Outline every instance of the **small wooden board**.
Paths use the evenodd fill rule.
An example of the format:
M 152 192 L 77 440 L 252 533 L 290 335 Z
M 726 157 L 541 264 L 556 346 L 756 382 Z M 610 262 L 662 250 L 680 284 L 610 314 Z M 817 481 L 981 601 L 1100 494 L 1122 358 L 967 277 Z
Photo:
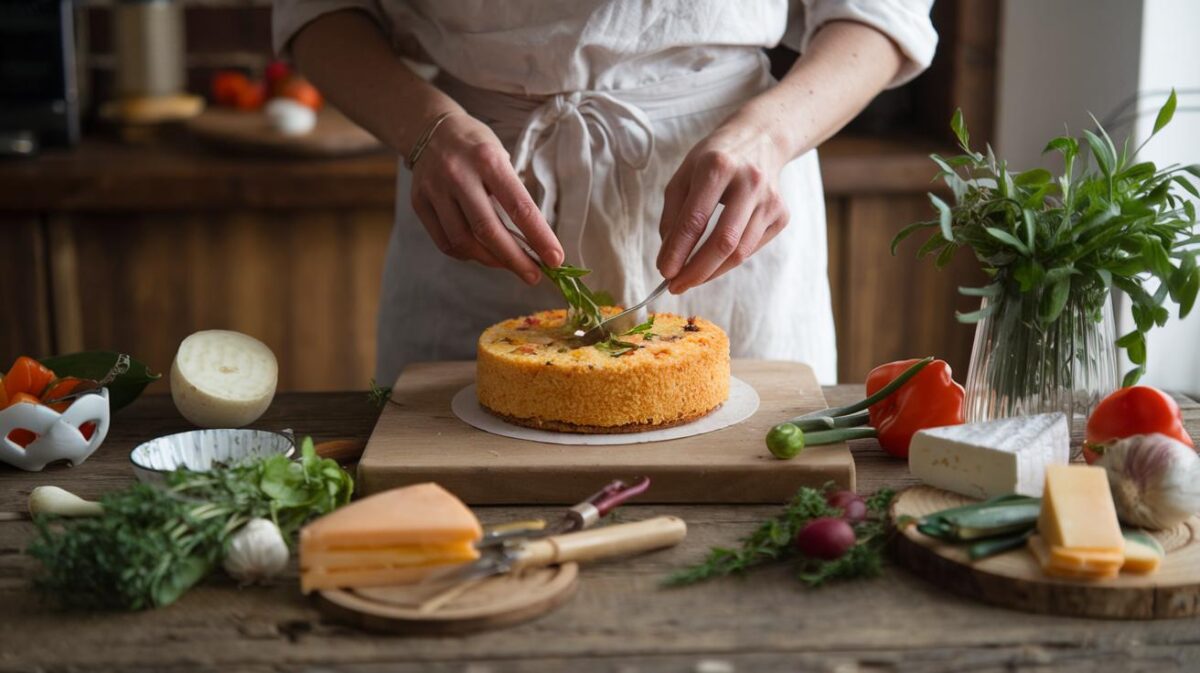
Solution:
M 334 618 L 369 630 L 410 634 L 458 634 L 512 625 L 536 618 L 558 607 L 571 598 L 577 585 L 578 564 L 569 564 L 534 569 L 518 574 L 502 575 L 455 585 L 440 584 L 395 586 L 349 590 L 323 590 L 316 593 L 319 608 Z M 422 609 L 422 605 L 430 606 L 438 603 L 436 609 Z
M 607 446 L 555 445 L 506 438 L 478 430 L 455 418 L 450 407 L 451 397 L 475 378 L 474 361 L 413 364 L 404 370 L 393 389 L 392 403 L 385 406 L 358 466 L 358 486 L 366 494 L 426 481 L 436 481 L 469 504 L 574 504 L 614 478 L 651 477 L 652 487 L 638 502 L 671 503 L 780 503 L 790 498 L 800 486 L 820 486 L 830 481 L 842 488 L 855 488 L 855 464 L 846 444 L 812 447 L 790 462 L 774 459 L 765 446 L 765 434 L 774 425 L 796 415 L 828 406 L 811 369 L 800 363 L 741 360 L 733 362 L 733 374 L 754 387 L 760 396 L 760 407 L 752 417 L 734 426 L 702 435 L 661 442 Z
M 1194 517 L 1172 529 L 1154 534 L 1168 553 L 1157 573 L 1146 575 L 1121 574 L 1117 579 L 1098 582 L 1074 581 L 1046 576 L 1040 569 L 1031 553 L 1023 548 L 975 562 L 970 561 L 964 546 L 948 544 L 922 534 L 913 526 L 904 527 L 896 537 L 897 557 L 901 564 L 938 586 L 993 604 L 1025 611 L 1058 615 L 1118 619 L 1142 619 L 1186 617 L 1200 613 L 1200 543 L 1197 539 L 1200 519 Z M 892 506 L 893 522 L 903 516 L 918 517 L 971 502 L 970 498 L 927 486 L 916 486 L 899 494 Z
M 382 145 L 376 138 L 331 107 L 326 106 L 318 112 L 316 127 L 307 134 L 299 136 L 287 136 L 271 128 L 264 114 L 259 111 L 247 111 L 217 108 L 210 108 L 185 123 L 189 131 L 203 141 L 240 153 L 281 156 L 320 157 L 333 157 L 359 154 L 379 149 Z

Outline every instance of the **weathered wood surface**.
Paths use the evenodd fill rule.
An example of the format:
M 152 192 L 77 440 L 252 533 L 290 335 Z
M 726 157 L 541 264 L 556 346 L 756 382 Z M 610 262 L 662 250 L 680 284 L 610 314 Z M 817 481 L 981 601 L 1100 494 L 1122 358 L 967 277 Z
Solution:
M 299 594 L 293 579 L 272 588 L 239 590 L 227 579 L 210 580 L 167 609 L 139 614 L 72 614 L 53 611 L 29 591 L 27 576 L 33 566 L 19 553 L 29 536 L 29 523 L 0 523 L 0 671 L 157 671 L 184 668 L 213 671 L 583 671 L 857 671 L 1196 670 L 1200 664 L 1200 621 L 1189 619 L 1146 622 L 1121 622 L 1031 615 L 968 601 L 891 566 L 880 578 L 806 590 L 780 568 L 684 589 L 660 590 L 659 580 L 674 567 L 696 560 L 713 544 L 730 544 L 777 508 L 758 506 L 628 506 L 617 517 L 629 520 L 667 513 L 682 515 L 690 525 L 689 538 L 677 548 L 625 561 L 601 563 L 584 568 L 578 593 L 571 602 L 543 619 L 508 629 L 463 637 L 407 638 L 370 635 L 328 622 Z M 80 467 L 33 475 L 0 467 L 0 509 L 20 508 L 32 486 L 54 482 L 91 498 L 132 480 L 124 455 L 138 441 L 187 427 L 166 398 L 152 395 L 118 415 L 110 438 L 99 454 Z M 262 422 L 262 427 L 291 427 L 321 439 L 367 435 L 377 414 L 361 393 L 282 395 Z M 903 463 L 884 456 L 873 442 L 854 442 L 861 491 L 912 484 Z M 482 519 L 494 521 L 551 513 L 553 508 L 482 508 Z M 843 386 L 825 390 L 831 404 L 844 403 L 861 393 L 861 387 Z M 1200 404 L 1186 403 L 1187 427 L 1200 436 Z

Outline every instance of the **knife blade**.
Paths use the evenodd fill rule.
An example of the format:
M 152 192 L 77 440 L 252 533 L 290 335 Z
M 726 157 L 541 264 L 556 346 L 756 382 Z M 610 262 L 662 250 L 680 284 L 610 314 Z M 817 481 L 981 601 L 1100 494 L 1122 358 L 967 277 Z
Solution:
M 641 476 L 630 485 L 619 479 L 613 481 L 581 502 L 567 509 L 559 520 L 553 523 L 537 520 L 522 522 L 514 522 L 491 527 L 476 544 L 477 549 L 500 545 L 518 538 L 531 539 L 563 534 L 590 528 L 620 505 L 645 492 L 650 487 L 650 478 Z

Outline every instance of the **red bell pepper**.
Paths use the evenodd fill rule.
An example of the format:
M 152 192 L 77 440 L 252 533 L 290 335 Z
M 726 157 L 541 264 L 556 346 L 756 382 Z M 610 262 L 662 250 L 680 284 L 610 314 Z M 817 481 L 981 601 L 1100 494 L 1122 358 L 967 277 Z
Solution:
M 810 413 L 772 427 L 766 438 L 767 447 L 776 458 L 789 459 L 799 454 L 805 447 L 878 436 L 882 448 L 891 455 L 907 457 L 912 434 L 922 429 L 963 423 L 963 388 L 952 380 L 949 366 L 943 361 L 930 358 L 894 362 L 878 367 L 868 374 L 866 399 L 847 406 Z
M 896 457 L 906 458 L 913 435 L 921 429 L 962 424 L 965 420 L 963 405 L 965 395 L 964 388 L 952 379 L 950 366 L 943 360 L 935 360 L 919 372 L 897 391 L 869 407 L 870 425 L 877 430 L 880 444 L 884 451 Z M 866 388 L 868 396 L 875 394 L 915 364 L 919 360 L 904 360 L 881 365 L 868 374 Z
M 1090 464 L 1099 458 L 1105 445 L 1115 440 L 1137 435 L 1157 433 L 1162 434 L 1194 447 L 1194 442 L 1183 426 L 1181 410 L 1172 397 L 1164 392 L 1149 386 L 1134 386 L 1119 389 L 1106 397 L 1096 406 L 1087 422 L 1084 449 L 1085 460 Z

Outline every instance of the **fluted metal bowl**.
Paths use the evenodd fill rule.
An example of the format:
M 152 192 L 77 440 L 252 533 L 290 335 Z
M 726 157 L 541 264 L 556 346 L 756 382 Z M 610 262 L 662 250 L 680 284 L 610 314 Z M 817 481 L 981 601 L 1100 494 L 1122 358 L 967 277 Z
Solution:
M 231 465 L 275 455 L 292 456 L 295 451 L 294 439 L 289 434 L 255 429 L 201 429 L 159 437 L 137 446 L 129 455 L 138 481 L 150 483 L 163 483 L 166 474 L 180 468 L 196 471 L 207 471 L 217 463 Z

